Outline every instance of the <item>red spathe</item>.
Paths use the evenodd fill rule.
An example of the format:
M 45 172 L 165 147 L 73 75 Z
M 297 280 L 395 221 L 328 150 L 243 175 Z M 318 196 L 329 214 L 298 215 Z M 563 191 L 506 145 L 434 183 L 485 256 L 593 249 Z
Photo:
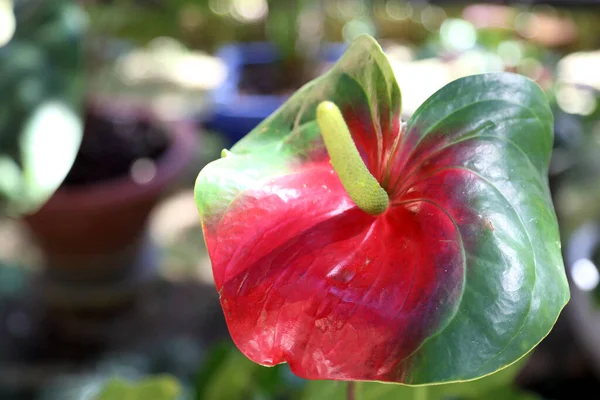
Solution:
M 271 365 L 288 362 L 294 374 L 311 379 L 325 379 L 398 381 L 404 372 L 401 362 L 414 352 L 423 340 L 439 330 L 460 299 L 464 277 L 464 259 L 458 230 L 442 205 L 416 195 L 413 190 L 405 200 L 400 196 L 384 214 L 375 217 L 358 209 L 348 197 L 327 159 L 265 183 L 258 190 L 245 192 L 233 202 L 221 221 L 206 232 L 206 239 L 213 266 L 215 280 L 232 338 L 243 353 L 258 364 Z

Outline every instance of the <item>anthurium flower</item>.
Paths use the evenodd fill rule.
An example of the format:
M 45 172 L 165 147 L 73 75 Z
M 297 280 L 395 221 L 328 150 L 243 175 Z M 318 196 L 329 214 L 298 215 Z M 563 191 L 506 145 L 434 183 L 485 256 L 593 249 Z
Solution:
M 299 90 L 286 104 L 199 174 L 195 191 L 215 280 L 230 333 L 237 346 L 249 359 L 266 366 L 287 362 L 295 374 L 310 379 L 370 380 L 417 384 L 474 379 L 503 368 L 524 356 L 549 332 L 569 296 L 561 255 L 557 224 L 547 185 L 547 173 L 552 144 L 553 119 L 545 95 L 534 82 L 515 74 L 486 74 L 459 79 L 440 90 L 422 105 L 405 125 L 401 123 L 401 95 L 386 57 L 372 37 L 360 36 L 328 73 Z

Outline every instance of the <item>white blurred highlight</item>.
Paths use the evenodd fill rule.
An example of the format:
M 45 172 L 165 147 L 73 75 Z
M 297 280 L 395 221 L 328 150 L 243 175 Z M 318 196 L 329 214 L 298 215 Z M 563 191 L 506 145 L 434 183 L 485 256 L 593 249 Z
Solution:
M 574 262 L 571 268 L 571 276 L 575 285 L 580 289 L 584 291 L 590 291 L 596 288 L 600 282 L 600 274 L 595 264 L 590 260 L 585 257 Z
M 6 45 L 12 38 L 15 32 L 16 28 L 16 23 L 15 16 L 13 12 L 13 4 L 12 0 L 0 0 L 0 47 Z

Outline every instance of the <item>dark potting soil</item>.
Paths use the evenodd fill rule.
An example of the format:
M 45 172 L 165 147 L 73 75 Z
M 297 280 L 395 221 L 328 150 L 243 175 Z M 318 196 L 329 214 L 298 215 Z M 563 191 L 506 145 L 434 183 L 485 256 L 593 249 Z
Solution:
M 85 185 L 117 178 L 129 174 L 132 164 L 139 159 L 158 159 L 165 151 L 169 144 L 169 136 L 162 128 L 152 124 L 149 120 L 137 118 L 134 116 L 128 117 L 104 115 L 88 111 L 85 119 L 82 143 L 73 165 L 62 186 L 72 186 Z
M 300 83 L 295 72 L 285 68 L 282 63 L 265 63 L 263 64 L 247 64 L 242 67 L 238 89 L 241 94 L 254 95 L 287 95 L 291 94 L 304 82 Z

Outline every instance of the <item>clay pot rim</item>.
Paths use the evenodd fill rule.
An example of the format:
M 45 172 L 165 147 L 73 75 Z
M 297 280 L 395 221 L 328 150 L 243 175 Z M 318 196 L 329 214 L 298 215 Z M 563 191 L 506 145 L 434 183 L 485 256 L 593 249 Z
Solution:
M 174 122 L 161 117 L 148 106 L 144 106 L 139 104 L 118 99 L 95 98 L 88 100 L 88 107 L 102 113 L 112 113 L 123 115 L 135 115 L 139 118 L 147 119 L 164 127 L 170 138 L 170 144 L 163 155 L 156 160 L 156 175 L 148 183 L 142 184 L 135 182 L 128 174 L 108 180 L 87 185 L 68 187 L 60 187 L 38 212 L 69 213 L 92 209 L 98 210 L 123 204 L 139 202 L 143 198 L 150 198 L 157 195 L 167 186 L 178 178 L 192 160 L 197 141 L 197 130 L 192 122 L 184 119 Z

